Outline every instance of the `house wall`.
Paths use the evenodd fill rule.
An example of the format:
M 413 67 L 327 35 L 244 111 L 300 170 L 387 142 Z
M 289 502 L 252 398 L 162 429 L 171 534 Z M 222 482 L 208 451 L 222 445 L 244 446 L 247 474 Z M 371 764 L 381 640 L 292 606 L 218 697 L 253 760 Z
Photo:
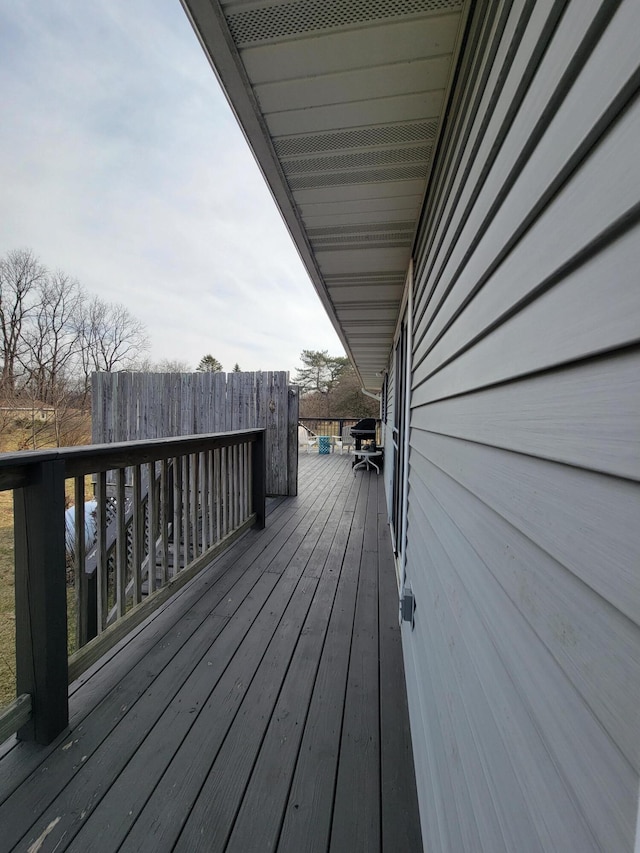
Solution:
M 415 627 L 403 623 L 405 662 L 425 851 L 456 853 L 634 851 L 640 762 L 640 452 L 640 283 L 640 197 L 639 2 L 515 0 L 475 4 L 446 128 L 441 141 L 415 255 L 407 572 L 417 600 Z

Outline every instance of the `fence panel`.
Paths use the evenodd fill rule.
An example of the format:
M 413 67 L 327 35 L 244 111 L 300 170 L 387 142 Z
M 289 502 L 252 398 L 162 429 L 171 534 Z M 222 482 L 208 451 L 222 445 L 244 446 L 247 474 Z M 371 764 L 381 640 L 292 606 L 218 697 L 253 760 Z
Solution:
M 297 491 L 297 442 L 291 438 L 297 431 L 297 393 L 290 390 L 288 372 L 240 372 L 227 374 L 202 372 L 177 374 L 135 373 L 94 373 L 92 385 L 92 440 L 95 444 L 262 428 L 266 429 L 267 495 L 295 495 Z

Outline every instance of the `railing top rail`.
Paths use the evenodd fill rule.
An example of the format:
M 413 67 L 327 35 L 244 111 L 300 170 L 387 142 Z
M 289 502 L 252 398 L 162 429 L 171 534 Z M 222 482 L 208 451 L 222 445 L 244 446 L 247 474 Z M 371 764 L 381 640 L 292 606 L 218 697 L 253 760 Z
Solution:
M 37 464 L 62 460 L 65 464 L 65 476 L 70 477 L 162 460 L 172 456 L 193 453 L 255 441 L 266 430 L 259 428 L 197 435 L 168 437 L 154 439 L 80 446 L 39 451 L 28 451 L 0 454 L 0 491 L 23 487 L 29 482 L 30 470 Z
M 343 417 L 339 417 L 299 417 L 298 421 L 304 425 L 306 422 L 323 423 L 328 423 L 353 422 L 355 423 L 363 419 L 363 417 L 355 416 Z M 378 424 L 382 423 L 382 419 L 378 418 L 372 417 Z

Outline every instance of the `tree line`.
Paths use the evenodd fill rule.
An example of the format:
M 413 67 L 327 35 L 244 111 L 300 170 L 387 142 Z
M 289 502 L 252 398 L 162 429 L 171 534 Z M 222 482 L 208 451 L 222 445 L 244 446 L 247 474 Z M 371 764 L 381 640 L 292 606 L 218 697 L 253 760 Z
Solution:
M 131 367 L 150 344 L 144 325 L 122 305 L 109 302 L 86 292 L 77 280 L 63 271 L 48 269 L 30 249 L 9 250 L 0 260 L 0 409 L 3 428 L 19 413 L 31 409 L 31 446 L 38 446 L 36 432 L 54 434 L 56 443 L 75 443 L 77 430 L 86 430 L 86 420 L 82 422 L 90 390 L 91 374 L 95 371 L 112 371 Z M 37 409 L 40 414 L 38 422 L 33 414 Z
M 61 271 L 49 270 L 29 248 L 8 251 L 0 260 L 0 428 L 4 427 L 19 410 L 31 410 L 31 446 L 37 447 L 35 411 L 46 412 L 39 425 L 40 431 L 54 432 L 55 443 L 76 443 L 78 429 L 85 429 L 92 372 L 134 369 L 150 372 L 190 372 L 191 368 L 184 362 L 165 360 L 154 364 L 143 356 L 150 343 L 145 326 L 122 305 L 109 302 L 86 292 L 77 279 Z M 301 417 L 355 417 L 378 416 L 378 402 L 363 395 L 355 371 L 346 357 L 329 355 L 327 351 L 302 350 L 301 365 L 293 381 L 301 387 Z M 223 371 L 222 365 L 212 354 L 206 354 L 197 366 L 198 371 Z M 242 370 L 236 362 L 233 372 Z M 83 427 L 77 426 L 84 416 Z
M 145 326 L 122 305 L 108 302 L 87 293 L 76 279 L 61 271 L 51 271 L 43 265 L 30 249 L 9 251 L 0 261 L 0 394 L 4 399 L 25 393 L 45 405 L 54 405 L 62 393 L 87 396 L 92 372 L 122 369 L 132 364 L 149 345 Z

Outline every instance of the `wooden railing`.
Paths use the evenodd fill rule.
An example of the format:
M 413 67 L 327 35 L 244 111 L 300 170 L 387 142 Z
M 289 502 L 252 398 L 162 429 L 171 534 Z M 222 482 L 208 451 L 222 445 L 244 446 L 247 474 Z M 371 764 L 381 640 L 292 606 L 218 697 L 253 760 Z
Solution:
M 345 427 L 352 427 L 362 418 L 320 418 L 300 417 L 298 422 L 315 435 L 319 435 L 342 436 Z M 381 434 L 382 422 L 376 418 L 376 440 L 378 444 L 382 444 L 382 432 Z
M 16 666 L 17 700 L 0 715 L 0 741 L 15 730 L 20 738 L 50 743 L 68 723 L 68 684 L 131 630 L 250 526 L 265 526 L 265 453 L 264 430 L 245 430 L 237 432 L 90 446 L 49 451 L 0 455 L 0 489 L 14 491 L 15 580 L 16 586 Z M 84 508 L 88 493 L 95 502 L 95 543 L 85 542 Z M 76 515 L 71 548 L 65 542 L 65 495 L 71 493 Z M 68 657 L 68 637 L 74 633 L 77 650 Z M 69 579 L 73 577 L 73 596 L 69 596 Z

